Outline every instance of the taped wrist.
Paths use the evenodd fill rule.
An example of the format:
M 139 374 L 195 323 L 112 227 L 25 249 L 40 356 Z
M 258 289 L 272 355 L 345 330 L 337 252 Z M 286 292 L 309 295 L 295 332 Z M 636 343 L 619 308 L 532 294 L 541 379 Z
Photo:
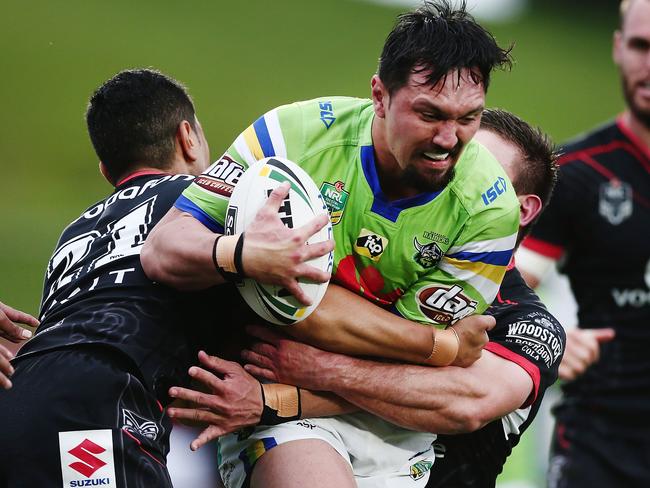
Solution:
M 300 419 L 301 413 L 301 402 L 300 389 L 296 387 L 282 384 L 261 384 L 263 408 L 259 425 L 275 425 L 285 422 Z
M 460 340 L 455 330 L 451 327 L 443 330 L 432 328 L 433 347 L 431 353 L 422 363 L 435 366 L 447 366 L 454 362 L 457 356 L 460 346 Z
M 226 281 L 235 281 L 244 278 L 244 273 L 242 261 L 243 246 L 244 240 L 244 233 L 230 236 L 222 235 L 216 236 L 213 246 L 212 256 L 214 265 L 217 270 Z

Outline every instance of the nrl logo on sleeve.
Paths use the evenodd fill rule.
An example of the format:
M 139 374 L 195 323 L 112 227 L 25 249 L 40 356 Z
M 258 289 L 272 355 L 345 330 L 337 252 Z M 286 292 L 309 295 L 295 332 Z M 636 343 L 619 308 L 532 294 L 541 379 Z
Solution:
M 359 236 L 356 240 L 354 247 L 355 251 L 360 255 L 369 258 L 375 262 L 379 261 L 388 243 L 388 239 L 378 234 L 366 229 L 362 229 Z
M 419 242 L 416 235 L 413 240 L 413 244 L 417 252 L 414 256 L 414 261 L 425 268 L 431 268 L 437 265 L 443 257 L 443 253 L 439 246 L 434 242 L 429 243 L 424 245 Z
M 330 219 L 333 226 L 339 223 L 342 217 L 349 196 L 349 192 L 344 190 L 344 183 L 341 181 L 337 181 L 333 184 L 325 181 L 320 188 L 320 192 L 325 202 L 330 213 Z
M 631 186 L 627 183 L 617 180 L 611 180 L 600 185 L 599 194 L 599 214 L 603 217 L 612 225 L 618 225 L 631 216 L 633 212 L 633 191 Z
M 418 305 L 423 314 L 435 322 L 441 324 L 452 324 L 461 319 L 476 312 L 477 301 L 472 300 L 463 293 L 463 289 L 459 285 L 454 285 L 450 287 L 436 284 L 423 287 L 417 293 L 416 297 Z

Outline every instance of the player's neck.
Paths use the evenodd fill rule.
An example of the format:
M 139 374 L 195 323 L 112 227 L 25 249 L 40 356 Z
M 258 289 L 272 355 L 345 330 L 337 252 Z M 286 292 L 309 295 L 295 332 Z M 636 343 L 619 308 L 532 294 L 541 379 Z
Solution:
M 630 110 L 628 110 L 623 113 L 622 118 L 624 123 L 629 129 L 648 150 L 650 150 L 650 128 L 633 115 Z
M 376 172 L 381 190 L 388 201 L 391 201 L 413 196 L 419 193 L 417 190 L 406 187 L 402 182 L 401 177 L 403 171 L 400 167 L 398 162 L 388 146 L 384 133 L 385 127 L 382 120 L 375 117 L 372 124 L 372 138 L 374 150 Z

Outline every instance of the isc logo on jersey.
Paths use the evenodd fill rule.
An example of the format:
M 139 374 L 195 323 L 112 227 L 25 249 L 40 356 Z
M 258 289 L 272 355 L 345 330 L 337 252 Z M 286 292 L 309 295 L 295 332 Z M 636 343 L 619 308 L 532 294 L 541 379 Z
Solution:
M 115 475 L 115 465 L 113 457 L 113 445 L 112 432 L 109 428 L 100 430 L 94 430 L 59 432 L 59 444 L 62 475 L 64 488 L 71 488 L 88 486 L 117 487 Z
M 329 213 L 317 186 L 305 171 L 294 163 L 286 159 L 275 157 L 263 159 L 250 166 L 240 179 L 231 196 L 226 215 L 225 234 L 237 234 L 244 231 L 253 220 L 257 212 L 264 204 L 270 192 L 287 180 L 292 185 L 289 193 L 279 209 L 280 218 L 287 227 L 294 228 L 300 227 L 318 215 Z M 307 317 L 316 307 L 326 291 L 327 283 L 319 284 L 306 281 L 299 281 L 300 286 L 312 300 L 312 306 L 304 307 L 285 289 L 278 286 L 261 284 L 251 279 L 244 279 L 237 287 L 246 302 L 256 313 L 269 322 L 281 325 L 290 325 Z M 310 261 L 307 264 L 331 273 L 333 262 L 333 252 Z M 307 243 L 312 244 L 330 239 L 332 235 L 332 226 L 329 222 L 323 229 L 309 239 Z
M 481 196 L 483 201 L 486 206 L 490 204 L 495 200 L 502 194 L 506 192 L 507 188 L 507 184 L 505 178 L 501 177 L 498 177 L 494 184 L 484 192 Z
M 450 287 L 439 285 L 429 285 L 420 289 L 417 293 L 417 300 L 420 310 L 428 317 L 435 322 L 441 324 L 451 324 L 475 312 L 477 306 L 477 302 L 469 298 L 462 293 L 463 289 L 456 285 Z

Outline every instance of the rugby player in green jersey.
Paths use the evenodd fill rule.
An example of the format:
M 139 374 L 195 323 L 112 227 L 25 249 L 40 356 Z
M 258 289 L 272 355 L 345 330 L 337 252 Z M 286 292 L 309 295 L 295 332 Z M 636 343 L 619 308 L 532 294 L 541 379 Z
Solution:
M 227 199 L 222 187 L 236 184 L 237 177 L 253 161 L 275 155 L 292 158 L 312 176 L 323 193 L 337 192 L 339 198 L 329 202 L 334 220 L 335 256 L 333 281 L 410 320 L 445 326 L 457 324 L 448 330 L 424 329 L 414 353 L 422 362 L 468 364 L 478 357 L 476 347 L 467 347 L 467 337 L 478 336 L 485 342 L 486 319 L 473 328 L 460 327 L 462 317 L 484 311 L 495 297 L 515 244 L 519 220 L 519 204 L 506 174 L 489 152 L 471 140 L 479 126 L 491 69 L 509 64 L 509 54 L 462 9 L 454 10 L 444 1 L 402 16 L 384 46 L 378 74 L 372 78 L 372 101 L 328 97 L 271 110 L 240 135 L 225 155 L 202 176 L 220 183 L 221 193 L 210 191 L 215 185 L 195 183 L 151 234 L 142 253 L 143 266 L 151 278 L 173 285 L 197 288 L 210 286 L 221 281 L 212 263 L 212 243 L 223 228 Z M 431 435 L 399 428 L 364 413 L 357 420 L 398 452 L 387 472 L 405 458 L 431 456 Z M 240 486 L 257 457 L 245 454 L 241 457 L 245 472 L 230 480 L 233 486 Z M 240 235 L 220 238 L 217 254 L 232 253 Z M 285 392 L 266 391 L 267 399 L 286 401 Z M 283 278 L 277 280 L 293 292 L 296 280 Z M 243 269 L 252 253 L 245 240 L 243 252 Z M 324 474 L 330 485 L 343 486 L 333 481 L 336 474 Z M 337 308 L 339 315 L 346 315 L 345 303 Z M 292 431 L 284 441 L 297 439 Z
M 430 487 L 492 486 L 521 435 L 534 419 L 547 387 L 556 381 L 565 339 L 562 328 L 525 284 L 518 271 L 510 266 L 499 294 L 489 311 L 498 323 L 489 333 L 490 340 L 481 358 L 468 368 L 441 368 L 380 362 L 325 352 L 257 327 L 251 330 L 263 341 L 244 353 L 248 371 L 269 381 L 301 386 L 296 392 L 302 400 L 302 418 L 349 413 L 351 406 L 339 398 L 324 396 L 323 391 L 334 392 L 359 407 L 400 426 L 439 434 L 435 442 L 436 461 L 411 460 L 401 474 L 401 481 L 427 480 Z M 329 442 L 339 453 L 324 448 L 319 430 L 325 425 L 333 427 L 338 420 L 330 419 L 318 422 L 303 419 L 303 429 L 309 428 L 315 443 L 303 440 L 286 444 L 267 452 L 261 447 L 270 442 L 255 432 L 248 438 L 260 442 L 252 449 L 242 450 L 249 464 L 254 464 L 251 486 L 291 486 L 312 478 L 338 481 L 336 486 L 349 486 L 353 473 L 357 484 L 364 487 L 400 485 L 400 477 L 386 478 L 386 456 L 391 456 L 390 446 L 378 443 L 369 432 L 342 430 L 346 435 Z M 518 243 L 525 237 L 550 196 L 557 173 L 554 148 L 546 136 L 512 114 L 499 110 L 485 111 L 476 139 L 496 156 L 513 183 L 520 202 L 521 220 Z M 193 376 L 204 384 L 210 395 L 174 387 L 172 396 L 195 402 L 196 409 L 170 409 L 173 417 L 201 420 L 211 424 L 193 444 L 195 448 L 220 435 L 259 422 L 262 409 L 257 381 L 237 364 L 201 354 L 201 363 L 215 375 L 201 368 L 193 368 Z M 337 287 L 309 318 L 297 326 L 319 329 L 323 343 L 336 349 L 340 327 L 359 340 L 345 344 L 352 354 L 382 356 L 381 350 L 395 350 L 393 343 L 398 340 L 406 348 L 400 360 L 418 362 L 406 349 L 409 337 L 417 337 L 418 327 Z M 243 463 L 221 453 L 222 475 L 231 483 Z M 364 318 L 331 323 L 330 317 L 344 300 L 348 316 Z M 540 354 L 540 338 L 546 336 L 546 343 L 554 348 L 552 355 Z M 464 321 L 482 318 L 476 315 Z M 349 462 L 352 473 L 344 467 Z

